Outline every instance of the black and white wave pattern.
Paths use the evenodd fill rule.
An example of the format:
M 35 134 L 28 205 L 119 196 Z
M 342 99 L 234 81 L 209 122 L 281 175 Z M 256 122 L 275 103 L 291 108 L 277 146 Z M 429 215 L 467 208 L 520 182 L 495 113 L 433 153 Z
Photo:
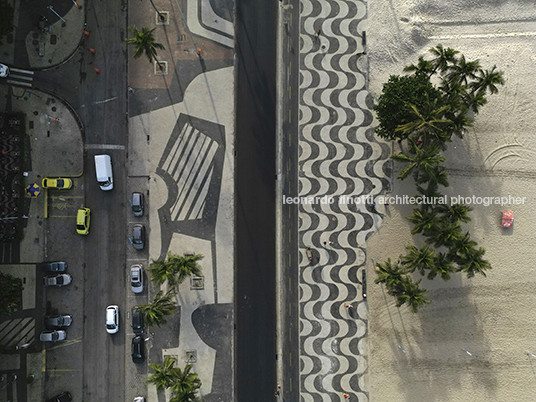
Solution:
M 300 278 L 300 393 L 302 402 L 333 401 L 344 401 L 343 393 L 349 394 L 352 401 L 369 401 L 364 375 L 367 369 L 367 307 L 362 298 L 360 280 L 365 258 L 366 241 L 381 222 L 381 216 L 369 212 L 364 204 L 345 204 L 339 202 L 341 196 L 355 197 L 379 194 L 390 187 L 389 145 L 374 140 L 374 119 L 371 111 L 372 100 L 366 88 L 366 71 L 361 71 L 359 66 L 367 67 L 363 34 L 366 24 L 366 4 L 360 1 L 328 0 L 302 0 L 300 20 L 300 174 L 300 197 L 331 197 L 336 201 L 332 204 L 300 204 L 299 229 L 301 247 Z M 308 261 L 306 247 L 313 249 L 313 262 Z M 345 303 L 353 303 L 350 310 L 345 307 Z

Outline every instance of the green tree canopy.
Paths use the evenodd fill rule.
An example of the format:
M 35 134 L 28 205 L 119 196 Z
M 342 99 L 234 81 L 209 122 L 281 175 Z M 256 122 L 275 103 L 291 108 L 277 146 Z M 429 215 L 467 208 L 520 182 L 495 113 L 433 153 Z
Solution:
M 157 387 L 157 392 L 161 392 L 167 389 L 171 389 L 171 397 L 170 402 L 193 402 L 198 400 L 197 393 L 202 384 L 196 373 L 192 372 L 192 365 L 188 364 L 183 370 L 174 366 L 177 360 L 166 355 L 163 365 L 157 364 L 150 364 L 150 369 L 154 372 L 148 377 L 148 382 L 153 384 Z
M 154 32 L 156 28 L 150 30 L 143 26 L 140 32 L 136 27 L 129 27 L 130 32 L 133 34 L 133 38 L 127 38 L 126 41 L 127 44 L 131 44 L 135 46 L 135 51 L 133 57 L 136 59 L 141 57 L 144 53 L 152 64 L 155 60 L 158 64 L 157 55 L 157 49 L 164 50 L 165 48 L 162 44 L 158 43 L 154 38 L 153 32 Z
M 447 106 L 443 102 L 440 91 L 436 89 L 425 75 L 417 74 L 418 75 L 404 76 L 392 75 L 387 83 L 384 84 L 382 93 L 379 98 L 378 103 L 374 106 L 380 125 L 375 131 L 380 137 L 393 140 L 404 139 L 409 135 L 405 132 L 394 132 L 398 127 L 413 122 L 414 118 L 411 114 L 411 104 L 418 110 L 424 110 L 427 106 L 429 102 L 434 102 L 439 107 Z
M 165 317 L 174 313 L 176 306 L 172 299 L 174 294 L 170 292 L 163 296 L 163 291 L 159 291 L 154 297 L 152 304 L 141 305 L 137 306 L 136 311 L 143 313 L 145 318 L 145 322 L 148 327 L 156 325 L 159 326 L 161 324 L 166 322 Z
M 22 306 L 22 297 L 23 283 L 22 279 L 9 274 L 4 273 L 0 273 L 0 315 L 10 315 L 18 308 Z
M 9 0 L 0 0 L 0 45 L 3 45 L 2 39 L 7 35 L 13 31 L 14 25 L 14 9 L 8 1 Z
M 169 356 L 165 356 L 164 363 L 163 365 L 157 364 L 150 364 L 150 369 L 154 372 L 148 377 L 148 382 L 153 384 L 157 387 L 157 392 L 161 392 L 173 385 L 176 377 L 176 372 L 174 366 L 177 360 Z
M 148 269 L 151 281 L 152 281 L 157 285 L 161 285 L 167 281 L 170 286 L 174 287 L 179 284 L 183 283 L 188 276 L 201 276 L 202 274 L 198 261 L 203 260 L 203 255 L 199 254 L 181 256 L 173 254 L 169 251 L 166 261 L 157 260 L 153 260 L 152 264 Z

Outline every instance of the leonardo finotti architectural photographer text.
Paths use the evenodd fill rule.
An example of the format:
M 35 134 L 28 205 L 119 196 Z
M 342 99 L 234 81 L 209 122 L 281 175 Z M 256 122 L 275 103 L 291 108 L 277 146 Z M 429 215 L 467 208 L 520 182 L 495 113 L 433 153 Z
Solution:
M 327 195 L 320 197 L 293 197 L 283 196 L 283 204 L 304 204 L 308 205 L 315 204 L 320 204 L 325 205 L 338 203 L 347 205 L 351 204 L 360 205 L 358 204 L 403 205 L 419 205 L 448 204 L 453 205 L 463 203 L 469 205 L 485 205 L 483 206 L 498 205 L 502 206 L 509 205 L 518 205 L 526 203 L 527 197 L 501 196 L 478 196 L 474 195 L 470 196 L 448 196 L 446 195 L 439 197 L 417 196 L 413 197 L 407 195 L 399 196 L 377 196 L 375 197 L 371 195 L 354 197 L 346 195 L 332 197 Z

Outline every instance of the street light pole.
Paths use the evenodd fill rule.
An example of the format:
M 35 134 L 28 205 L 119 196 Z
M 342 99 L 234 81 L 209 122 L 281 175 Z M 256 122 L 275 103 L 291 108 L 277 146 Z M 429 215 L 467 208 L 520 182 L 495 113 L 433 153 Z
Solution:
M 47 10 L 48 9 L 51 11 L 62 20 L 65 25 L 67 22 L 66 20 L 53 9 L 52 5 L 48 5 L 50 6 L 47 6 Z
M 151 3 L 153 7 L 157 13 L 159 17 L 163 22 L 165 18 L 163 14 L 162 15 L 156 7 L 153 1 L 154 0 L 150 0 Z

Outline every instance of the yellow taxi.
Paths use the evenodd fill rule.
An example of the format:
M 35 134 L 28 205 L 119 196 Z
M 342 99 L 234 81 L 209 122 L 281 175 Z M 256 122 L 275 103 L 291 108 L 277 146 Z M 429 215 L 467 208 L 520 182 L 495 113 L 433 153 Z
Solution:
M 57 189 L 69 189 L 72 187 L 73 183 L 71 179 L 67 178 L 44 178 L 42 181 L 42 187 L 44 188 Z
M 89 208 L 80 208 L 82 209 L 78 209 L 77 215 L 77 219 L 76 223 L 77 233 L 83 235 L 88 235 L 89 231 L 90 223 L 90 212 L 91 212 Z

